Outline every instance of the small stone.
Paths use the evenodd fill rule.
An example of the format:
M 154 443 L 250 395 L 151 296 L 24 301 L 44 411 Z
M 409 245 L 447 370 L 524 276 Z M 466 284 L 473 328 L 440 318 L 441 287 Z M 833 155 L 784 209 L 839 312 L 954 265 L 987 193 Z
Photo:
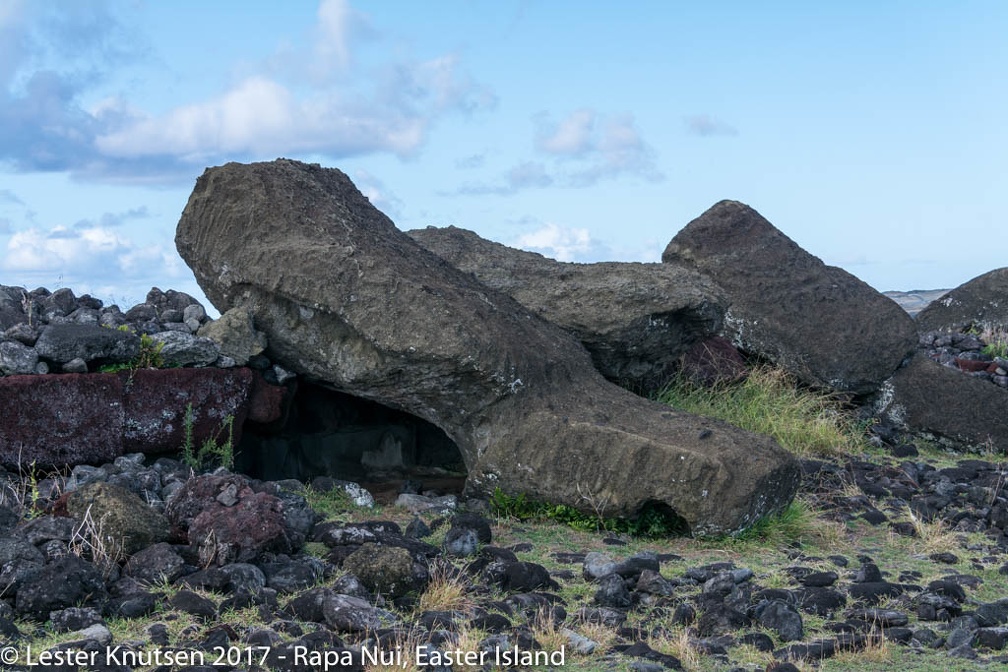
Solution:
M 799 578 L 799 582 L 803 585 L 809 587 L 827 587 L 831 586 L 838 580 L 839 576 L 836 572 L 830 571 L 824 572 L 813 572 Z
M 470 528 L 461 528 L 453 527 L 448 532 L 445 538 L 444 547 L 447 553 L 456 557 L 469 557 L 478 554 L 479 542 L 476 531 Z
M 417 539 L 421 539 L 430 536 L 432 532 L 431 528 L 420 518 L 417 516 L 414 517 L 405 529 L 404 534 L 407 537 Z
M 178 610 L 207 621 L 217 618 L 217 609 L 215 604 L 210 600 L 190 590 L 183 589 L 170 597 L 168 601 L 171 607 Z
M 572 650 L 579 655 L 589 655 L 593 653 L 599 645 L 598 643 L 569 629 L 563 628 L 560 633 L 566 638 Z
M 625 584 L 623 579 L 618 575 L 613 572 L 602 577 L 598 582 L 599 586 L 594 597 L 594 603 L 600 606 L 621 609 L 625 609 L 630 607 L 632 603 L 631 595 Z
M 757 607 L 756 612 L 758 623 L 763 627 L 776 632 L 782 642 L 796 641 L 801 640 L 804 636 L 802 617 L 795 608 L 788 604 L 780 601 L 775 600 Z
M 583 564 L 583 575 L 586 580 L 597 580 L 607 575 L 615 572 L 616 567 L 616 563 L 610 556 L 597 552 L 589 552 L 585 557 Z
M 21 375 L 36 373 L 36 366 L 40 363 L 36 351 L 32 348 L 16 341 L 2 341 L 0 345 L 0 372 L 4 375 Z

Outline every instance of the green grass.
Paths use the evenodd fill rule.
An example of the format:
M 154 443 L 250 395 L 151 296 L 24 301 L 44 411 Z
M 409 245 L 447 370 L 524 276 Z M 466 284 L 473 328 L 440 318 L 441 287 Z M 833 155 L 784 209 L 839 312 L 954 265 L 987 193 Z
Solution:
M 152 368 L 157 369 L 166 367 L 162 351 L 164 343 L 153 339 L 150 335 L 145 333 L 140 335 L 140 348 L 136 357 L 129 362 L 99 366 L 99 373 L 114 373 L 122 371 L 135 371 L 139 369 Z M 124 325 L 117 330 L 129 332 L 130 328 Z
M 774 437 L 783 447 L 798 456 L 836 456 L 866 449 L 865 428 L 854 420 L 837 397 L 826 393 L 801 388 L 783 371 L 767 366 L 753 368 L 746 380 L 741 384 L 704 387 L 683 379 L 674 380 L 659 396 L 659 401 L 682 411 L 721 419 L 744 429 Z

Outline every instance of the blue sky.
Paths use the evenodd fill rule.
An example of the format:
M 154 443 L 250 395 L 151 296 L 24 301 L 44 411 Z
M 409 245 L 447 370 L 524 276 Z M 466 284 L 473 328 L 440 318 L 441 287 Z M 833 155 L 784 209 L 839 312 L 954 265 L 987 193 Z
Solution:
M 292 157 L 341 168 L 402 229 L 452 224 L 566 261 L 656 261 L 675 232 L 720 199 L 746 201 L 811 253 L 883 290 L 953 287 L 1008 262 L 1004 198 L 1008 191 L 1008 4 L 1000 0 L 949 2 L 614 2 L 565 0 L 309 1 L 0 0 L 0 284 L 70 288 L 122 303 L 136 303 L 152 285 L 202 294 L 173 246 L 174 229 L 196 178 L 210 164 Z

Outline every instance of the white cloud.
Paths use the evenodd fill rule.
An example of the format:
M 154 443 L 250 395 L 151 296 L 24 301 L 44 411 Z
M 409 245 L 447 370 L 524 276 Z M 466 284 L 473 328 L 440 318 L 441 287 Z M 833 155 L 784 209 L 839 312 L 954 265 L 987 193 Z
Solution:
M 554 186 L 572 188 L 590 187 L 600 181 L 626 177 L 637 178 L 655 182 L 663 180 L 664 176 L 656 166 L 653 149 L 645 141 L 636 127 L 632 115 L 626 114 L 605 116 L 591 110 L 583 109 L 572 113 L 558 123 L 553 123 L 547 115 L 540 114 L 535 117 L 535 145 L 540 154 L 546 154 L 550 163 L 530 160 L 515 165 L 493 182 L 468 182 L 445 195 L 512 195 L 522 190 Z
M 177 108 L 163 117 L 143 119 L 126 128 L 96 139 L 96 146 L 106 155 L 131 158 L 149 155 L 172 155 L 187 161 L 203 161 L 209 156 L 247 154 L 264 157 L 296 152 L 314 152 L 346 155 L 386 150 L 405 156 L 414 151 L 423 140 L 426 120 L 420 117 L 406 118 L 387 114 L 383 117 L 352 109 L 337 97 L 318 96 L 299 100 L 282 84 L 260 77 L 252 77 L 215 99 Z
M 536 146 L 540 151 L 556 155 L 577 156 L 592 150 L 594 145 L 593 131 L 596 115 L 592 110 L 582 109 L 573 112 L 557 124 L 553 124 L 547 120 L 542 120 L 537 131 Z
M 632 115 L 626 114 L 606 119 L 595 149 L 586 165 L 568 175 L 568 180 L 571 186 L 590 186 L 601 180 L 626 175 L 637 177 L 650 181 L 659 181 L 664 178 L 654 162 L 654 152 L 641 136 L 635 125 Z
M 566 227 L 553 223 L 547 223 L 538 229 L 524 234 L 517 238 L 514 245 L 519 248 L 537 252 L 557 260 L 567 262 L 583 259 L 592 252 L 594 245 L 588 230 L 583 228 Z
M 8 59 L 20 85 L 16 94 L 0 99 L 0 126 L 10 131 L 0 135 L 0 158 L 23 170 L 66 171 L 77 177 L 118 181 L 171 183 L 191 177 L 193 167 L 225 161 L 271 159 L 277 156 L 342 158 L 371 153 L 391 153 L 405 158 L 420 149 L 432 124 L 448 114 L 484 108 L 495 103 L 494 96 L 464 73 L 457 55 L 447 54 L 425 60 L 402 57 L 364 66 L 354 62 L 354 42 L 373 35 L 366 16 L 350 7 L 347 0 L 320 0 L 311 37 L 302 46 L 282 48 L 279 56 L 242 70 L 249 73 L 212 96 L 186 101 L 160 114 L 145 110 L 129 98 L 107 98 L 84 109 L 81 103 L 101 77 L 85 77 L 64 67 L 41 68 L 7 37 L 6 23 L 0 23 L 0 75 L 5 74 Z M 65 12 L 69 18 L 52 30 L 42 19 L 20 20 L 8 4 L 0 16 L 17 18 L 15 34 L 39 33 L 50 51 L 69 50 L 58 46 L 72 40 L 73 48 L 96 54 L 94 62 L 106 65 L 126 60 L 129 36 L 97 2 L 91 12 Z
M 350 61 L 349 30 L 352 13 L 348 3 L 344 0 L 322 0 L 319 5 L 317 30 L 319 34 L 314 47 L 316 58 L 316 63 L 333 64 L 340 68 L 348 68 Z
M 186 270 L 180 258 L 168 241 L 142 246 L 111 228 L 100 226 L 73 228 L 57 226 L 49 229 L 34 227 L 12 233 L 7 241 L 5 253 L 0 261 L 0 270 L 14 278 L 26 278 L 44 285 L 53 283 L 59 278 L 69 286 L 81 283 L 126 286 L 150 286 L 166 280 L 185 277 Z

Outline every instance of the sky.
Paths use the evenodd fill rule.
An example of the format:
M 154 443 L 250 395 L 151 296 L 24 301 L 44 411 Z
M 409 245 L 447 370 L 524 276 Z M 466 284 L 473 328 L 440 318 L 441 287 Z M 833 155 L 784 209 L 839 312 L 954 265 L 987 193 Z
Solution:
M 123 305 L 138 303 L 152 286 L 204 296 L 173 245 L 175 228 L 197 177 L 207 166 L 288 157 L 340 168 L 401 229 L 456 225 L 496 241 L 566 261 L 656 261 L 677 231 L 722 198 L 747 202 L 811 254 L 847 270 L 880 291 L 951 288 L 1008 263 L 1008 4 L 1002 0 L 792 2 L 537 0 L 332 0 L 310 1 L 0 0 L 0 285 L 70 289 Z

